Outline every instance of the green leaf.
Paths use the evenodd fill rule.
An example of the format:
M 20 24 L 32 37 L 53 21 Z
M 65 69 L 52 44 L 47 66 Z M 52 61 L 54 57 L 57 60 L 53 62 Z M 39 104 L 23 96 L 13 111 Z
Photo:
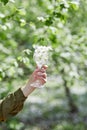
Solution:
M 26 10 L 23 8 L 19 8 L 18 10 L 18 14 L 22 16 L 26 15 Z
M 20 19 L 20 24 L 21 26 L 25 26 L 26 25 L 26 21 L 24 19 Z
M 0 1 L 4 3 L 5 6 L 7 4 L 9 0 L 2 0 Z
M 22 51 L 24 52 L 24 53 L 28 55 L 30 55 L 31 51 L 32 50 L 26 49 Z
M 79 3 L 74 1 L 72 2 L 70 2 L 71 7 L 75 10 L 78 10 L 79 6 Z

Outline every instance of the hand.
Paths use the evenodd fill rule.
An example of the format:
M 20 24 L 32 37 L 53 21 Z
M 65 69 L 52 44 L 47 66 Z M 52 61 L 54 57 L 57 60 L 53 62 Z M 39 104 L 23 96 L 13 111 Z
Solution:
M 41 67 L 43 68 L 38 68 L 38 66 L 32 74 L 25 86 L 22 88 L 21 89 L 25 97 L 29 97 L 27 96 L 29 95 L 37 88 L 34 86 L 32 86 L 32 83 L 34 85 L 35 81 L 38 81 L 36 80 L 40 81 L 40 86 L 44 85 L 45 84 L 47 80 L 47 76 L 46 72 L 47 66 L 45 65 L 43 66 Z
M 35 84 L 34 83 L 38 81 L 40 85 L 39 87 L 45 84 L 47 80 L 47 77 L 46 70 L 48 66 L 46 65 L 44 65 L 40 68 L 37 67 L 34 72 L 33 72 L 29 81 L 30 81 L 30 86 L 35 87 Z

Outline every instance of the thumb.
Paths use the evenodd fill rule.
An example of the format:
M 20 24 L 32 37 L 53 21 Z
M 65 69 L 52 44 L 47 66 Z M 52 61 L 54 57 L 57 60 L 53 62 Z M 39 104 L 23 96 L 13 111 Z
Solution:
M 45 70 L 49 67 L 47 65 L 43 65 L 42 68 L 44 68 Z

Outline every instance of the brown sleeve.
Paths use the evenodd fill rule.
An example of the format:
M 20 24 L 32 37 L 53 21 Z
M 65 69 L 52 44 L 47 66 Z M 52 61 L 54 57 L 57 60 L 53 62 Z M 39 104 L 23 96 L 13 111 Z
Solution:
M 0 121 L 5 121 L 9 116 L 13 116 L 17 114 L 23 107 L 24 102 L 26 98 L 23 94 L 23 93 L 20 87 L 18 90 L 13 93 L 9 94 L 7 97 L 0 101 Z

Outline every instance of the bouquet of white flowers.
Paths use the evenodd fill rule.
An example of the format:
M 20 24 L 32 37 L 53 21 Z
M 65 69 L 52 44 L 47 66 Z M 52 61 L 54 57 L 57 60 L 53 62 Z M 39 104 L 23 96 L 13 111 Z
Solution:
M 34 59 L 37 65 L 37 66 L 41 68 L 43 65 L 47 65 L 48 63 L 49 55 L 49 51 L 53 49 L 49 46 L 35 46 Z
M 34 49 L 35 47 L 35 51 L 33 56 L 36 63 L 39 68 L 40 68 L 44 65 L 47 65 L 48 63 L 49 55 L 49 51 L 53 49 L 49 46 L 35 46 Z M 39 80 L 36 81 L 36 82 L 31 85 L 37 87 L 39 88 L 42 88 L 44 86 L 41 86 L 41 84 Z

